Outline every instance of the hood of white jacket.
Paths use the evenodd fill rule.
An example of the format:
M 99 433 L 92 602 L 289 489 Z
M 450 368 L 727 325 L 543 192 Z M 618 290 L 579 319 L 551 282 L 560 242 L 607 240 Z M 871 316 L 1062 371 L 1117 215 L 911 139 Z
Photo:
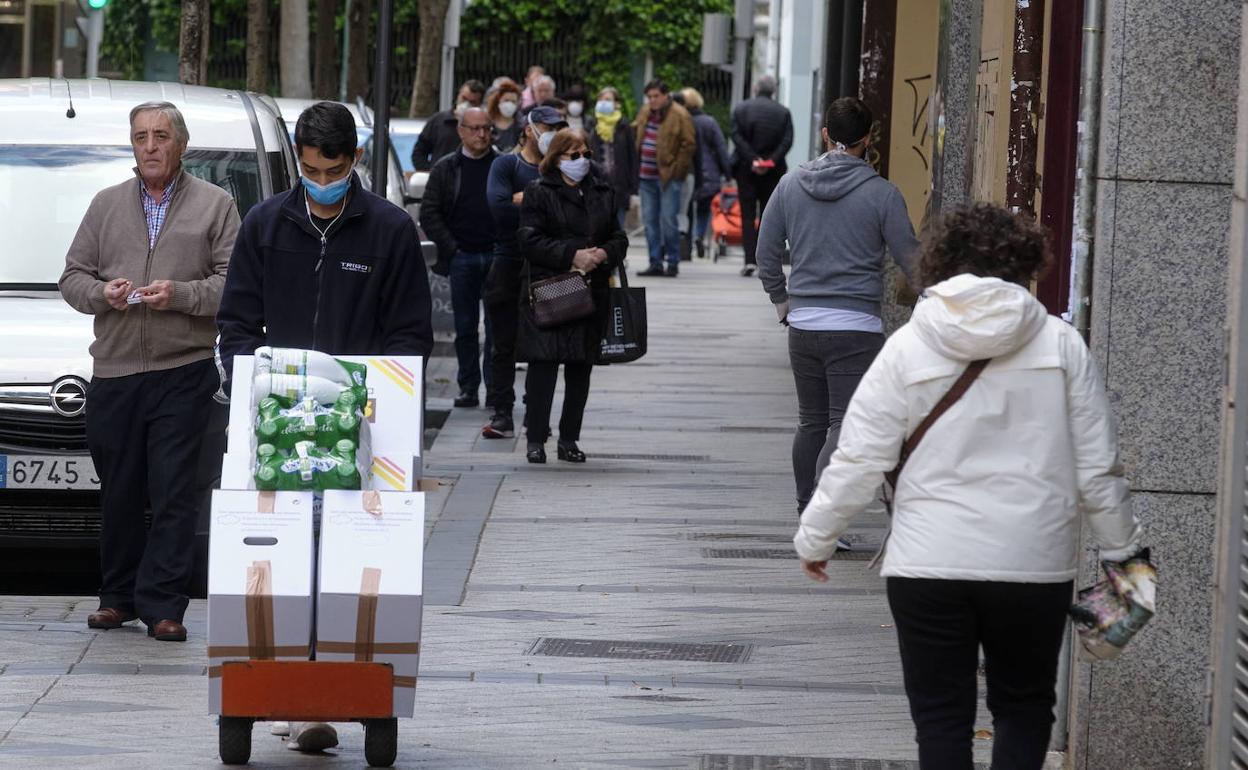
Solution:
M 918 336 L 926 345 L 947 358 L 962 361 L 996 358 L 1012 353 L 1024 346 L 1045 327 L 1047 316 L 1045 307 L 1023 287 L 995 278 L 985 278 L 967 274 L 961 274 L 928 288 L 924 299 L 915 309 L 911 322 Z

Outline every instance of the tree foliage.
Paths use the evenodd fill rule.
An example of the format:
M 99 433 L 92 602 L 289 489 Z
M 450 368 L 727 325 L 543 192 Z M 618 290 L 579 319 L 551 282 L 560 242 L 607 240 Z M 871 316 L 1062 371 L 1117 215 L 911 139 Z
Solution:
M 591 90 L 614 86 L 631 101 L 633 63 L 649 54 L 653 59 L 655 75 L 674 87 L 679 86 L 699 64 L 703 13 L 731 12 L 731 0 L 472 0 L 462 19 L 464 45 L 482 45 L 498 34 L 529 36 L 539 42 L 551 42 L 561 30 L 578 30 L 579 46 L 577 57 L 581 77 Z

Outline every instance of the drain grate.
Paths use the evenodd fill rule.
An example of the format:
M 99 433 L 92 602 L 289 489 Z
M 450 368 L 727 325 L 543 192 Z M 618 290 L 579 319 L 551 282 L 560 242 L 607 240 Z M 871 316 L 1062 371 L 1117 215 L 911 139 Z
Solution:
M 709 456 L 703 455 L 663 454 L 633 453 L 594 453 L 593 457 L 597 459 L 624 460 L 645 460 L 687 462 L 706 462 L 710 460 Z
M 698 759 L 697 770 L 920 770 L 919 762 L 910 760 L 893 760 L 834 758 L 750 755 L 703 755 Z M 975 770 L 989 770 L 985 764 L 975 764 Z
M 719 559 L 756 559 L 789 560 L 798 559 L 796 553 L 792 548 L 778 549 L 736 548 L 705 548 L 700 551 L 704 558 Z M 843 551 L 838 552 L 831 557 L 830 561 L 869 561 L 875 556 L 875 549 Z
M 779 756 L 704 755 L 697 766 L 698 770 L 919 770 L 919 765 L 917 761 L 822 758 Z
M 652 695 L 610 696 L 614 699 L 619 699 L 639 701 L 671 703 L 669 702 L 704 702 L 708 699 L 701 698 L 683 697 L 659 694 Z
M 791 535 L 780 533 L 733 533 L 711 532 L 693 532 L 685 534 L 685 538 L 689 540 L 748 540 L 772 543 L 791 543 L 793 539 Z
M 598 658 L 648 660 L 673 660 L 718 663 L 742 663 L 747 661 L 753 649 L 753 644 L 672 643 L 617 640 L 595 640 L 541 637 L 536 641 L 526 654 L 557 657 Z

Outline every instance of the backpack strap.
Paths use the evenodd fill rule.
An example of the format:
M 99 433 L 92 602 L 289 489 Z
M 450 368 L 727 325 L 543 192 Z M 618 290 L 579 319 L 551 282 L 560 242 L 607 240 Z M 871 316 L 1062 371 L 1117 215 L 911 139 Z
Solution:
M 903 444 L 896 467 L 884 476 L 895 491 L 900 473 L 912 453 L 935 422 L 958 401 L 962 398 L 990 362 L 990 359 L 982 359 L 971 363 L 912 433 Z

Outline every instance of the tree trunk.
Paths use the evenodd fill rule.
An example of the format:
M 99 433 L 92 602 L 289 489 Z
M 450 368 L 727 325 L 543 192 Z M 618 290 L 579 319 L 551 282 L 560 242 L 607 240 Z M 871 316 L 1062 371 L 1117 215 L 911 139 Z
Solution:
M 207 0 L 182 0 L 179 48 L 179 79 L 185 85 L 206 85 L 207 73 L 207 46 L 210 23 Z
M 419 5 L 420 32 L 416 74 L 414 80 L 411 104 L 409 117 L 430 115 L 437 112 L 446 14 L 449 6 L 449 0 L 422 0 Z
M 338 90 L 337 63 L 337 37 L 335 33 L 335 23 L 339 8 L 339 0 L 317 0 L 316 6 L 317 18 L 316 25 L 314 94 L 317 99 L 336 99 Z
M 308 0 L 281 0 L 280 37 L 280 75 L 282 95 L 286 97 L 308 99 L 312 97 L 309 17 Z
M 269 88 L 269 43 L 270 37 L 269 0 L 248 0 L 247 7 L 248 20 L 246 66 L 247 89 L 259 93 L 267 93 Z
M 371 56 L 370 39 L 372 12 L 372 0 L 352 0 L 350 10 L 348 79 L 346 99 L 352 103 L 359 95 L 367 98 L 369 90 L 369 61 Z

